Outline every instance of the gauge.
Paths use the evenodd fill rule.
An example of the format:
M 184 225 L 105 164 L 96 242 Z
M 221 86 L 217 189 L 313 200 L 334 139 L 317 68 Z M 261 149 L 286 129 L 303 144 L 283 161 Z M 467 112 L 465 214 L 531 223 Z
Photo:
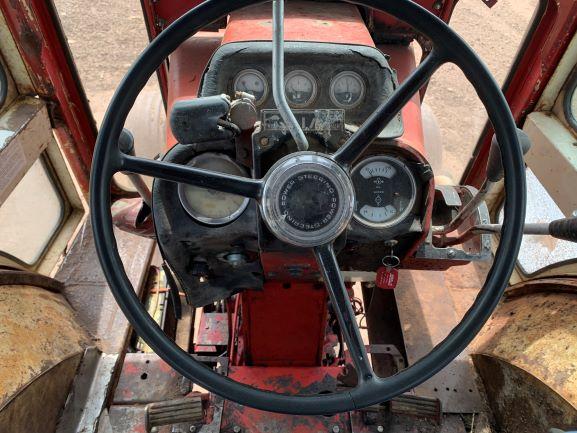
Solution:
M 415 203 L 416 197 L 416 181 L 411 171 L 402 161 L 388 156 L 376 156 L 363 161 L 354 168 L 351 174 L 355 189 L 356 201 L 354 216 L 356 220 L 367 226 L 381 228 L 390 227 L 400 222 L 409 215 Z
M 258 105 L 262 104 L 268 95 L 268 84 L 266 78 L 260 71 L 253 69 L 247 69 L 240 72 L 236 77 L 234 81 L 234 90 L 235 92 L 239 91 L 251 94 L 255 97 L 256 101 L 254 102 Z
M 317 82 L 313 75 L 308 72 L 301 70 L 296 70 L 287 74 L 285 81 L 285 91 L 287 99 L 290 105 L 297 108 L 303 108 L 310 104 L 315 98 L 317 94 Z
M 365 83 L 360 75 L 351 71 L 346 71 L 338 74 L 331 82 L 330 93 L 331 99 L 335 105 L 341 108 L 351 108 L 357 106 L 364 98 L 366 90 Z
M 233 194 L 221 192 L 186 184 L 179 184 L 178 191 L 181 203 L 189 215 L 198 221 L 210 225 L 222 225 L 232 222 L 242 214 L 248 205 L 250 199 Z M 215 153 L 204 153 L 195 157 L 189 162 L 188 166 L 239 176 L 246 176 L 244 170 L 227 156 Z

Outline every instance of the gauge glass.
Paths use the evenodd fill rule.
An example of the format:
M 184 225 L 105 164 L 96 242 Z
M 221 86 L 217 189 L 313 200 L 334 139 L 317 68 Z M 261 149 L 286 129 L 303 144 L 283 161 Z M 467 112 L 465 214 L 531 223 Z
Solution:
M 286 75 L 285 82 L 285 91 L 287 99 L 290 105 L 294 107 L 301 108 L 308 106 L 315 98 L 317 94 L 317 83 L 312 74 L 302 70 L 295 70 Z
M 236 77 L 234 83 L 234 90 L 235 92 L 239 91 L 251 94 L 255 97 L 255 103 L 258 105 L 262 104 L 268 95 L 268 84 L 266 78 L 260 71 L 253 69 L 247 69 L 240 72 Z
M 185 184 L 179 184 L 178 190 L 181 203 L 189 215 L 198 221 L 210 225 L 222 225 L 232 222 L 242 214 L 248 205 L 249 199 L 238 195 L 227 193 Z M 194 158 L 189 162 L 188 166 L 239 176 L 246 176 L 243 169 L 227 156 L 221 154 L 211 153 L 204 153 Z
M 416 198 L 416 184 L 414 176 L 405 164 L 399 160 L 388 156 L 376 156 L 363 161 L 352 170 L 352 179 L 355 187 L 356 201 L 354 216 L 356 220 L 367 226 L 380 228 L 391 227 L 406 218 L 413 208 Z
M 357 106 L 364 98 L 366 90 L 364 81 L 359 74 L 351 71 L 345 71 L 337 75 L 333 80 L 331 84 L 330 95 L 334 104 L 342 108 L 351 108 Z

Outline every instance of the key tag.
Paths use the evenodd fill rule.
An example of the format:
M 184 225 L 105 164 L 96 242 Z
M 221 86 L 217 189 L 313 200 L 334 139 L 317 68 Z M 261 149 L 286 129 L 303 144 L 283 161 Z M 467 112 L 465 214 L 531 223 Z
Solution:
M 396 288 L 398 281 L 398 270 L 396 269 L 400 264 L 400 259 L 393 254 L 393 249 L 391 246 L 391 251 L 390 255 L 385 256 L 382 260 L 383 266 L 379 267 L 377 271 L 376 281 L 375 282 L 376 286 L 382 289 L 386 289 L 391 290 Z

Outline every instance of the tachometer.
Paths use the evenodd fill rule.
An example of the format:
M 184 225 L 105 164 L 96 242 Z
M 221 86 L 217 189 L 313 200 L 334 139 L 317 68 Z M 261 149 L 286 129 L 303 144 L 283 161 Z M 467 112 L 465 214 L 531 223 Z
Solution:
M 285 80 L 285 90 L 287 99 L 290 105 L 297 108 L 303 108 L 309 105 L 315 98 L 317 94 L 317 82 L 313 75 L 306 71 L 300 70 L 296 70 L 287 74 Z
M 411 171 L 402 161 L 388 156 L 375 156 L 360 162 L 351 173 L 356 195 L 356 205 L 354 215 L 356 220 L 370 227 L 383 228 L 390 227 L 398 223 L 408 216 L 414 206 L 416 198 L 416 181 Z
M 255 98 L 256 105 L 260 105 L 267 98 L 269 90 L 268 87 L 268 83 L 264 75 L 260 71 L 253 69 L 247 69 L 240 72 L 236 77 L 234 81 L 234 90 L 252 94 Z
M 341 108 L 352 108 L 358 105 L 364 98 L 366 91 L 365 83 L 360 75 L 355 72 L 349 71 L 344 71 L 335 76 L 331 82 L 330 93 L 331 99 L 334 104 Z
M 190 185 L 183 184 L 179 184 L 178 190 L 181 203 L 189 215 L 196 220 L 202 223 L 210 225 L 222 225 L 232 222 L 242 214 L 248 205 L 250 199 L 229 193 L 225 193 Z M 188 165 L 193 167 L 240 176 L 247 176 L 242 168 L 226 155 L 214 153 L 204 153 L 197 156 L 190 161 Z

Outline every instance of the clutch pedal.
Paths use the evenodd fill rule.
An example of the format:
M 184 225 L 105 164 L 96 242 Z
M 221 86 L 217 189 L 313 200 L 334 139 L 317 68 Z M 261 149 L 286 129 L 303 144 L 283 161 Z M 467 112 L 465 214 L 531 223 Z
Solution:
M 176 424 L 186 423 L 191 424 L 200 424 L 204 422 L 204 415 L 202 397 L 199 395 L 172 400 L 148 404 L 146 410 L 146 424 L 147 432 L 151 432 L 152 428 Z

